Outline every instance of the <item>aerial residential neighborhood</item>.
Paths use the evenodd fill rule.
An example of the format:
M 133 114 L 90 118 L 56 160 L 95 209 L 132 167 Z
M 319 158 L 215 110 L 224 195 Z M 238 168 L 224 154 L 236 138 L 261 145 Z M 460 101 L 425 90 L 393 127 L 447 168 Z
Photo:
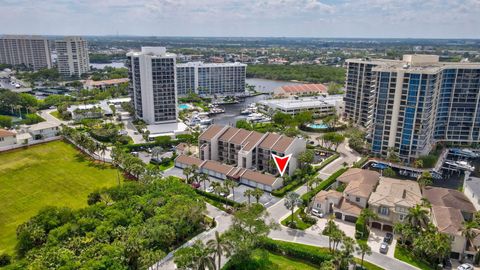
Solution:
M 0 36 L 0 270 L 26 269 L 271 270 L 401 270 L 480 269 L 480 28 L 480 5 L 475 1 L 152 1 L 43 1 L 0 1 L 4 23 Z

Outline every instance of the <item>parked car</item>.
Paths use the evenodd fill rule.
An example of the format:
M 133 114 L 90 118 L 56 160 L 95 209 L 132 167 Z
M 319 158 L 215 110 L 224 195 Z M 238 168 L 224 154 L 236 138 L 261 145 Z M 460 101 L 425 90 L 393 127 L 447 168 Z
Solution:
M 197 182 L 195 182 L 191 184 L 192 187 L 196 189 L 198 189 L 200 186 L 201 185 Z
M 466 263 L 464 264 L 463 264 L 457 267 L 457 270 L 474 270 L 474 267 L 470 264 Z
M 157 158 L 151 158 L 150 163 L 157 165 L 161 164 L 162 162 L 162 160 Z
M 214 191 L 213 186 L 212 188 L 211 186 L 207 188 L 206 191 L 206 192 L 211 193 Z
M 383 242 L 388 243 L 386 244 L 391 244 L 391 243 L 393 239 L 393 234 L 388 232 L 387 232 L 383 240 Z
M 387 243 L 383 242 L 382 242 L 380 246 L 379 252 L 383 254 L 387 254 L 389 247 Z
M 311 212 L 312 215 L 315 216 L 322 218 L 324 217 L 324 214 L 316 209 L 312 209 Z
M 139 153 L 134 151 L 135 152 L 131 152 L 131 155 L 138 157 L 139 155 Z

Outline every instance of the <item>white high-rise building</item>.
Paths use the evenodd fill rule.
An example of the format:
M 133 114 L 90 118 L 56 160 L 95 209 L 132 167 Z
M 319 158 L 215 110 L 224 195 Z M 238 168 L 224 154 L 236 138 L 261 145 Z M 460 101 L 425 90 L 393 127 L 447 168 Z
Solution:
M 57 66 L 60 74 L 66 77 L 80 77 L 83 73 L 87 73 L 90 69 L 90 66 L 87 41 L 80 37 L 66 37 L 62 40 L 55 41 L 55 46 L 57 54 Z
M 137 118 L 144 120 L 148 124 L 175 123 L 178 117 L 177 102 L 176 69 L 176 54 L 166 53 L 166 48 L 162 47 L 142 47 L 141 52 L 133 52 L 127 53 L 127 65 L 129 70 L 130 88 L 130 93 Z
M 177 77 L 178 95 L 186 95 L 189 93 L 196 93 L 200 95 L 241 95 L 245 94 L 246 64 L 238 63 L 214 63 L 191 62 L 183 64 L 177 64 Z
M 0 36 L 0 63 L 14 65 L 14 66 L 23 65 L 30 69 L 37 70 L 44 68 L 52 68 L 51 55 L 47 38 L 39 36 L 13 35 Z

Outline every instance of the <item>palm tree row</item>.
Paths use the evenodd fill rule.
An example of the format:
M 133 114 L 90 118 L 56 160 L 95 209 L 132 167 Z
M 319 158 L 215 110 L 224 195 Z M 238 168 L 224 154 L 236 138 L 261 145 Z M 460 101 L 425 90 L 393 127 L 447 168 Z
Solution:
M 370 247 L 366 241 L 359 240 L 355 241 L 353 238 L 346 236 L 344 232 L 337 225 L 334 220 L 334 216 L 330 216 L 321 234 L 327 236 L 329 240 L 329 249 L 333 256 L 332 260 L 323 263 L 321 269 L 345 269 L 351 264 L 355 265 L 355 261 L 354 252 L 361 256 L 361 266 L 363 270 L 364 256 L 372 253 Z
M 96 141 L 85 133 L 80 132 L 75 129 L 66 126 L 62 126 L 62 135 L 66 137 L 71 139 L 75 144 L 81 148 L 81 150 L 92 156 L 97 156 L 102 158 L 103 162 L 105 162 L 105 156 L 107 149 L 107 145 Z

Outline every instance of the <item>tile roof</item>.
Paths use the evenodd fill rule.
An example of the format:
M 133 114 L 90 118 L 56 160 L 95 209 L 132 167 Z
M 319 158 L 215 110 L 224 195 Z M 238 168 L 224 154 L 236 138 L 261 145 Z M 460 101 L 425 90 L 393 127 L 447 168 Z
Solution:
M 219 137 L 219 140 L 225 141 L 229 141 L 240 129 L 233 127 L 228 127 L 226 131 Z
M 183 143 L 180 143 L 175 147 L 176 149 L 181 151 L 185 150 L 188 146 L 187 144 L 182 142 Z
M 285 152 L 294 140 L 294 139 L 289 137 L 283 136 L 281 136 L 280 140 L 277 141 L 271 149 L 277 152 Z
M 201 167 L 202 169 L 206 169 L 210 170 L 226 175 L 231 171 L 235 168 L 234 167 L 229 165 L 223 164 L 219 162 L 210 160 L 206 160 Z
M 432 206 L 432 214 L 434 221 L 437 226 L 438 230 L 442 233 L 446 233 L 454 235 L 461 235 L 461 230 L 463 226 L 462 223 L 464 219 L 460 209 L 451 208 L 451 207 L 436 206 Z
M 355 168 L 351 168 L 340 177 L 337 180 L 344 183 L 348 183 L 344 191 L 345 193 L 354 195 L 366 198 L 368 198 L 378 183 L 380 178 L 380 174 L 374 171 L 366 170 Z
M 245 151 L 249 151 L 253 149 L 262 138 L 264 135 L 264 134 L 254 131 L 245 139 L 245 140 L 243 144 L 244 145 L 243 150 Z
M 191 166 L 192 165 L 196 165 L 199 167 L 201 166 L 204 161 L 200 159 L 190 156 L 183 155 L 179 155 L 175 160 L 176 164 L 177 162 Z
M 231 143 L 238 145 L 242 144 L 242 143 L 248 136 L 252 132 L 244 129 L 239 129 L 239 131 L 228 141 Z
M 268 134 L 260 144 L 259 147 L 262 148 L 267 149 L 271 149 L 271 148 L 280 138 L 282 136 L 274 133 L 268 133 Z
M 204 140 L 210 140 L 221 131 L 224 127 L 225 126 L 222 126 L 214 124 L 214 125 L 209 126 L 208 129 L 203 132 L 199 137 L 199 139 Z
M 474 206 L 466 196 L 461 192 L 456 190 L 444 188 L 436 187 L 426 187 L 423 191 L 423 196 L 433 205 L 437 206 L 450 207 L 462 210 L 464 212 L 468 212 L 473 213 L 477 211 Z
M 302 94 L 300 93 L 317 92 L 325 93 L 327 92 L 327 88 L 325 85 L 321 84 L 303 84 L 299 85 L 286 85 L 281 87 L 281 90 L 286 93 L 297 93 Z
M 341 212 L 351 214 L 355 216 L 359 216 L 361 214 L 362 208 L 356 204 L 349 201 L 344 198 L 342 198 L 337 207 L 336 205 L 335 208 L 340 210 Z
M 325 202 L 328 197 L 333 197 L 338 199 L 342 198 L 342 193 L 332 189 L 333 190 L 327 190 L 329 191 L 322 190 L 318 193 L 316 194 L 314 198 L 315 202 L 317 202 L 321 203 Z
M 11 137 L 16 135 L 16 133 L 3 129 L 0 129 L 0 137 Z
M 369 179 L 377 179 L 377 183 L 380 176 L 381 175 L 377 172 L 372 170 L 366 170 L 358 168 L 351 168 L 347 170 L 347 171 L 337 178 L 337 181 L 344 183 L 349 183 L 354 180 L 361 180 L 368 179 L 368 181 L 372 181 Z
M 421 198 L 422 198 L 419 186 L 417 182 L 408 180 L 402 180 L 385 177 L 381 177 L 378 185 L 375 191 L 371 195 L 369 201 L 369 205 L 382 205 L 390 207 L 394 207 L 396 205 L 401 205 L 405 207 L 413 207 L 416 205 L 421 203 Z
M 267 185 L 272 186 L 277 179 L 277 178 L 271 175 L 266 174 L 254 171 L 248 170 L 246 170 L 241 177 L 255 182 L 260 183 Z

